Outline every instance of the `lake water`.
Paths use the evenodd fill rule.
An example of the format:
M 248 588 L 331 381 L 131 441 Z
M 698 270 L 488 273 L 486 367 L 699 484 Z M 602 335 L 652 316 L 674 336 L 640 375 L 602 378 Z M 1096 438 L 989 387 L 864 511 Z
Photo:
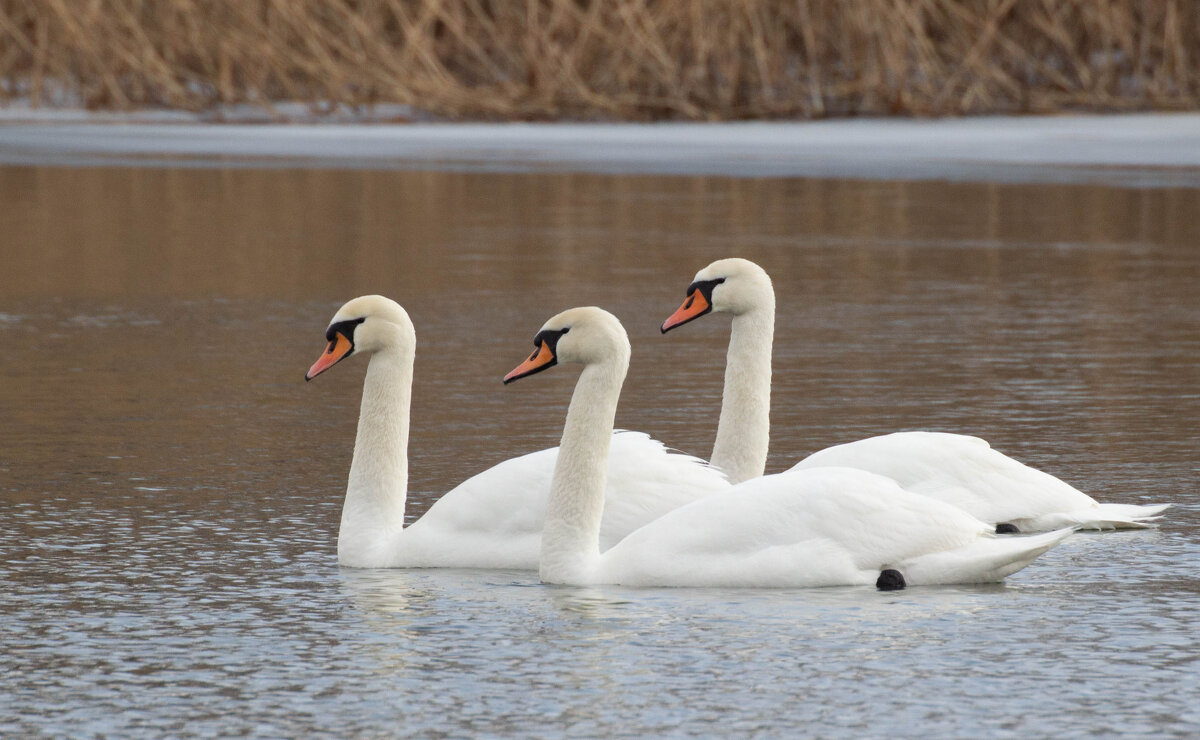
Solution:
M 840 736 L 867 737 L 1194 736 L 1200 732 L 1200 190 L 1054 185 L 231 168 L 0 168 L 0 507 L 0 736 Z M 760 262 L 774 277 L 778 300 L 771 471 L 827 445 L 905 428 L 968 432 L 1109 502 L 1175 502 L 1158 530 L 1075 536 L 1002 585 L 880 592 L 867 588 L 762 591 L 545 587 L 529 572 L 341 570 L 334 550 L 365 362 L 352 360 L 306 385 L 301 376 L 324 347 L 324 328 L 339 304 L 358 294 L 381 292 L 405 304 L 418 330 L 409 502 L 414 517 L 461 479 L 510 456 L 556 443 L 575 372 L 547 373 L 531 384 L 500 385 L 546 317 L 571 305 L 601 304 L 625 320 L 635 353 L 617 425 L 645 431 L 683 450 L 707 457 L 715 432 L 729 320 L 715 316 L 660 337 L 657 325 L 678 306 L 694 273 L 714 258 L 738 255 Z

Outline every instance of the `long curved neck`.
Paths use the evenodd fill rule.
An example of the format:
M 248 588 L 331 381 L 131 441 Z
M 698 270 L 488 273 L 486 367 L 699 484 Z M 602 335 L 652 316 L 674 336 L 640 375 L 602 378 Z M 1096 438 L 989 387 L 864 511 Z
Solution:
M 731 328 L 719 425 L 710 463 L 725 472 L 732 484 L 763 476 L 769 446 L 771 374 L 771 364 L 775 309 L 773 292 L 768 291 L 764 301 L 752 310 L 734 317 Z
M 543 531 L 540 562 L 540 579 L 547 583 L 583 584 L 588 582 L 599 560 L 599 536 L 605 494 L 607 459 L 621 387 L 627 370 L 628 360 L 617 358 L 606 363 L 586 366 L 577 382 L 568 411 L 550 491 Z
M 355 447 L 342 514 L 338 543 L 339 562 L 367 567 L 378 565 L 384 557 L 385 550 L 403 528 L 408 476 L 407 452 L 409 433 L 410 403 L 414 352 L 410 349 L 395 348 L 377 352 L 371 357 L 365 379 Z

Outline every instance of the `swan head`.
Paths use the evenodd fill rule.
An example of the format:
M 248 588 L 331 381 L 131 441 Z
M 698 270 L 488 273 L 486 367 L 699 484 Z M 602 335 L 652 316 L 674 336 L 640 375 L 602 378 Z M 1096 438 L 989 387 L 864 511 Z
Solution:
M 353 299 L 342 306 L 333 317 L 326 331 L 327 348 L 307 372 L 305 378 L 310 380 L 351 355 L 363 353 L 369 354 L 398 346 L 415 348 L 415 331 L 407 312 L 395 301 L 379 295 L 369 295 Z
M 630 345 L 626 332 L 617 318 L 605 310 L 595 307 L 581 307 L 567 310 L 549 319 L 534 337 L 534 351 L 525 361 L 505 376 L 504 384 L 542 371 L 562 362 L 589 365 L 608 363 L 629 363 Z
M 772 282 L 766 271 L 751 261 L 739 258 L 729 258 L 716 261 L 699 271 L 687 289 L 687 296 L 681 307 L 662 324 L 661 331 L 666 332 L 711 312 L 727 312 L 736 316 L 747 313 L 764 306 L 774 310 Z

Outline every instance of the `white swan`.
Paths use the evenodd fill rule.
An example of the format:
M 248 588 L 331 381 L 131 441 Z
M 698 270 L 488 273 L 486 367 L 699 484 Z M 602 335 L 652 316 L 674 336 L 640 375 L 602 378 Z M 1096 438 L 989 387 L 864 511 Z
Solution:
M 894 479 L 901 487 L 958 506 L 979 519 L 1000 526 L 1001 531 L 1035 532 L 1073 526 L 1090 529 L 1147 528 L 1168 505 L 1101 504 L 1055 477 L 1029 467 L 990 448 L 987 442 L 975 437 L 947 433 L 901 432 L 835 446 L 815 453 L 794 466 L 793 470 L 829 466 L 847 466 L 869 471 Z M 769 395 L 775 298 L 770 278 L 761 267 L 743 258 L 717 260 L 697 273 L 683 305 L 662 325 L 663 333 L 710 312 L 727 312 L 733 315 L 720 420 L 711 464 L 727 472 L 734 483 L 763 473 L 767 451 L 769 431 Z
M 472 477 L 441 497 L 421 518 L 404 528 L 408 470 L 407 450 L 416 331 L 402 306 L 382 296 L 364 296 L 347 302 L 333 318 L 325 335 L 329 346 L 305 376 L 309 381 L 350 355 L 367 354 L 370 359 L 364 383 L 358 428 L 338 537 L 338 562 L 353 567 L 448 567 L 537 569 L 545 506 L 558 453 L 557 447 L 510 459 Z M 606 515 L 600 529 L 601 547 L 609 547 L 642 524 L 696 498 L 730 487 L 723 475 L 695 458 L 668 452 L 660 443 L 641 433 L 623 432 L 613 435 L 612 444 L 618 455 L 610 468 Z
M 1026 565 L 1067 536 L 1071 529 L 1028 537 L 1002 538 L 992 534 L 989 527 L 956 507 L 904 491 L 888 478 L 846 467 L 795 471 L 754 479 L 678 508 L 644 525 L 603 553 L 598 548 L 609 446 L 618 399 L 631 354 L 626 333 L 613 315 L 594 307 L 570 309 L 550 319 L 534 339 L 540 350 L 505 377 L 507 383 L 564 362 L 584 365 L 570 403 L 546 512 L 539 571 L 542 582 L 577 585 L 614 584 L 637 586 L 788 587 L 870 584 L 891 588 L 912 584 L 995 582 Z

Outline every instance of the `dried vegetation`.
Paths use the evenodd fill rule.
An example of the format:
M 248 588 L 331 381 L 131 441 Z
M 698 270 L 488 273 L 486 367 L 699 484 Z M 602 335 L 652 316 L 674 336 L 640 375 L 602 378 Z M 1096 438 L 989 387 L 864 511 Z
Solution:
M 277 101 L 313 101 L 313 107 L 397 102 L 447 118 L 516 119 L 732 119 L 904 114 L 925 116 L 1004 112 L 1196 108 L 1200 100 L 1200 1 L 1173 0 L 0 0 L 0 97 L 29 99 L 35 106 L 71 102 L 94 108 L 175 107 L 197 110 L 249 102 L 268 108 Z

